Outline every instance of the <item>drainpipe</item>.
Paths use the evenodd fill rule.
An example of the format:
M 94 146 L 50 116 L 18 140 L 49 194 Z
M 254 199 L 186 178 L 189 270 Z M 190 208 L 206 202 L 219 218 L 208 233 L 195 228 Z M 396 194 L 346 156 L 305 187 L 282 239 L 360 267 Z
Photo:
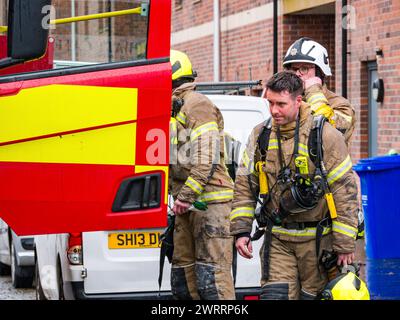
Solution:
M 342 32 L 342 77 L 342 96 L 346 98 L 347 98 L 347 34 L 347 0 L 342 0 L 342 18 L 341 22 Z
M 71 24 L 71 59 L 72 61 L 76 61 L 76 23 L 74 22 L 72 23 Z M 76 16 L 75 7 L 75 0 L 71 0 L 71 17 L 75 17 Z
M 273 3 L 273 70 L 274 74 L 278 72 L 278 0 L 274 0 Z
M 214 0 L 214 26 L 213 47 L 213 54 L 214 68 L 213 72 L 214 76 L 214 82 L 219 82 L 220 80 L 220 5 L 219 0 Z

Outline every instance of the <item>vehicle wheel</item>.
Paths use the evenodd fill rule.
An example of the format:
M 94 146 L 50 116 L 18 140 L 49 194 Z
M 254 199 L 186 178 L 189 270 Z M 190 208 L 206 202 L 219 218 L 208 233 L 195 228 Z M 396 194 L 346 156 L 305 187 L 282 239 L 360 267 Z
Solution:
M 47 300 L 42 287 L 40 278 L 38 262 L 36 260 L 35 269 L 35 286 L 36 296 L 36 300 Z
M 10 275 L 11 270 L 9 266 L 0 262 L 0 276 L 3 276 Z
M 33 266 L 19 266 L 17 263 L 16 253 L 14 245 L 15 244 L 11 244 L 11 271 L 12 285 L 16 288 L 28 288 L 32 287 L 33 282 L 34 272 L 35 271 Z

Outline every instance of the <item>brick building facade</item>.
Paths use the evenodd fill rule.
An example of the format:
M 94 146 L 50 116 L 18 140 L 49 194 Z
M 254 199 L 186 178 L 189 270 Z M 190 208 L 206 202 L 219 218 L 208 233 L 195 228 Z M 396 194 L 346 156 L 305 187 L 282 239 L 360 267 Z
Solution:
M 347 96 L 356 109 L 357 125 L 353 138 L 351 151 L 354 163 L 360 158 L 387 153 L 391 148 L 400 151 L 400 104 L 397 98 L 400 94 L 400 0 L 377 0 L 372 2 L 357 0 L 348 0 L 347 51 Z M 219 18 L 220 28 L 219 37 L 220 57 L 219 80 L 224 81 L 247 80 L 267 80 L 273 73 L 273 0 L 219 0 L 220 14 Z M 147 21 L 139 16 L 129 16 L 111 20 L 106 19 L 83 22 L 75 25 L 75 49 L 71 47 L 71 25 L 61 25 L 51 32 L 55 37 L 55 59 L 71 60 L 71 52 L 75 52 L 75 60 L 101 62 L 127 60 L 141 58 L 145 55 Z M 301 36 L 308 36 L 321 43 L 328 49 L 333 76 L 328 80 L 328 87 L 341 94 L 342 88 L 342 1 L 322 0 L 278 0 L 278 70 L 282 69 L 282 59 L 289 45 Z M 214 46 L 214 0 L 172 0 L 172 24 L 171 47 L 188 53 L 199 75 L 198 81 L 212 81 L 215 77 L 213 52 Z M 75 15 L 95 13 L 111 10 L 120 10 L 139 5 L 141 0 L 52 0 L 57 9 L 57 18 L 72 16 L 71 3 L 75 3 Z M 375 78 L 383 79 L 385 93 L 383 102 L 374 103 L 370 89 Z M 0 21 L 5 25 L 7 0 L 0 0 Z
M 347 34 L 348 39 L 347 60 L 348 98 L 356 108 L 357 126 L 353 139 L 351 150 L 354 164 L 359 159 L 373 155 L 384 154 L 393 148 L 400 151 L 400 104 L 396 98 L 400 95 L 400 0 L 380 0 L 371 2 L 356 0 L 349 0 L 347 8 L 348 15 Z M 273 2 L 269 0 L 219 0 L 220 12 L 220 81 L 227 81 L 257 79 L 267 80 L 273 73 Z M 278 10 L 278 70 L 282 70 L 282 59 L 289 45 L 301 36 L 308 36 L 321 43 L 328 49 L 333 76 L 328 80 L 328 87 L 341 94 L 342 52 L 342 1 L 323 0 L 309 1 L 280 0 Z M 171 48 L 187 51 L 199 75 L 198 81 L 212 81 L 214 73 L 213 48 L 214 23 L 213 8 L 214 0 L 173 0 L 173 10 Z M 382 78 L 384 85 L 385 93 L 383 102 L 374 103 L 369 89 L 376 78 Z M 379 49 L 383 52 L 381 56 L 375 54 Z

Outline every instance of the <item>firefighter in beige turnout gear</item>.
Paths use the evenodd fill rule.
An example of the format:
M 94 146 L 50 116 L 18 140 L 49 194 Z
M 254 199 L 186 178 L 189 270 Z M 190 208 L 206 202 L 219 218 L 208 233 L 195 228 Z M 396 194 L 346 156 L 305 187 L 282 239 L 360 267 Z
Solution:
M 251 258 L 253 253 L 250 237 L 260 187 L 259 176 L 266 172 L 268 184 L 268 192 L 261 211 L 268 222 L 264 236 L 264 242 L 260 252 L 262 276 L 261 283 L 263 299 L 314 299 L 328 281 L 327 275 L 318 260 L 322 250 L 334 250 L 338 255 L 338 264 L 343 265 L 353 263 L 357 230 L 357 191 L 353 173 L 351 160 L 342 134 L 326 122 L 323 128 L 322 135 L 323 161 L 326 172 L 326 182 L 332 194 L 336 212 L 329 214 L 327 202 L 321 194 L 315 193 L 309 205 L 295 201 L 291 189 L 298 181 L 302 181 L 301 186 L 317 185 L 316 166 L 310 158 L 309 149 L 309 137 L 314 124 L 314 118 L 310 113 L 307 105 L 302 100 L 303 85 L 301 79 L 292 72 L 282 72 L 272 76 L 267 85 L 267 95 L 273 119 L 265 157 L 265 163 L 259 172 L 254 167 L 263 157 L 258 140 L 265 124 L 260 124 L 254 128 L 250 136 L 237 174 L 233 204 L 230 217 L 231 223 L 231 234 L 235 236 L 237 250 L 243 257 Z M 310 173 L 304 175 L 298 174 L 295 163 L 300 155 L 306 160 Z
M 295 41 L 289 48 L 283 60 L 283 66 L 286 70 L 294 72 L 303 80 L 305 91 L 302 99 L 309 104 L 310 110 L 313 115 L 324 115 L 336 129 L 340 131 L 344 136 L 346 144 L 350 149 L 351 138 L 355 128 L 356 119 L 355 114 L 355 110 L 348 100 L 329 90 L 324 82 L 326 78 L 332 76 L 331 68 L 329 64 L 328 51 L 319 43 L 309 38 L 304 37 Z M 359 226 L 358 238 L 364 237 L 364 221 L 361 198 L 361 193 L 358 187 Z M 354 173 L 356 181 L 359 177 Z
M 170 189 L 175 200 L 173 210 L 176 216 L 173 240 L 174 244 L 171 273 L 171 289 L 175 299 L 235 299 L 235 295 L 231 270 L 232 262 L 233 240 L 229 228 L 230 224 L 229 217 L 233 195 L 233 183 L 227 172 L 224 161 L 223 118 L 221 113 L 207 97 L 195 91 L 195 86 L 193 82 L 195 76 L 189 59 L 184 53 L 172 50 L 171 57 L 173 88 L 171 130 L 171 146 Z M 206 210 L 200 210 L 192 205 L 196 201 L 207 205 Z

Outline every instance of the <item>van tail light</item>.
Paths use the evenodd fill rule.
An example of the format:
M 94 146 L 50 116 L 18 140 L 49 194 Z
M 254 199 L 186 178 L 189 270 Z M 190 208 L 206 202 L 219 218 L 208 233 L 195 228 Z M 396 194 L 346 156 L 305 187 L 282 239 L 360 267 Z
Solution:
M 82 242 L 82 233 L 70 233 L 69 236 L 68 245 L 67 256 L 70 263 L 70 264 L 75 265 L 82 265 L 83 263 Z
M 244 300 L 260 300 L 260 296 L 258 295 L 246 295 L 248 296 L 244 296 Z

